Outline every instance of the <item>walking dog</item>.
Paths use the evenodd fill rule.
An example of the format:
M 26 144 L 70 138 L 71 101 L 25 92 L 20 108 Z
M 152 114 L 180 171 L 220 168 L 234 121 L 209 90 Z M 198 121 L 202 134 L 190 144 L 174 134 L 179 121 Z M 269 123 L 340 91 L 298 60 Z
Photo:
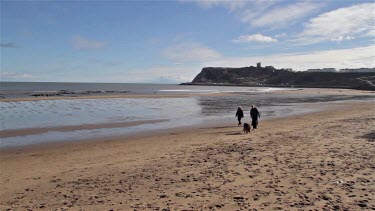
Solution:
M 251 129 L 249 124 L 248 123 L 244 123 L 243 128 L 244 133 L 250 133 Z

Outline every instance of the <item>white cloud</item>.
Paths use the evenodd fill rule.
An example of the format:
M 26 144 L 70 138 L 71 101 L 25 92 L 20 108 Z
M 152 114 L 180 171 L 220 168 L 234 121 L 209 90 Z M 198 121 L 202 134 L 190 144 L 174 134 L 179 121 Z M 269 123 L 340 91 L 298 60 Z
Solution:
M 253 66 L 258 62 L 262 62 L 262 66 L 271 65 L 277 68 L 292 68 L 301 71 L 311 68 L 323 68 L 327 67 L 340 68 L 348 68 L 371 67 L 375 67 L 375 45 L 371 46 L 352 48 L 351 49 L 329 50 L 312 52 L 291 54 L 281 54 L 265 56 L 240 57 L 228 58 L 223 58 L 219 60 L 202 63 L 202 66 L 211 66 L 234 67 L 241 67 L 253 65 Z
M 355 39 L 355 37 L 349 36 L 340 36 L 336 38 L 332 38 L 331 41 L 335 41 L 340 42 L 344 40 L 350 40 Z
M 276 4 L 282 0 L 246 0 L 195 0 L 179 0 L 182 2 L 193 2 L 198 4 L 198 6 L 205 8 L 219 7 L 223 7 L 227 9 L 232 12 L 232 11 L 245 9 L 248 8 L 252 8 L 253 12 L 256 12 L 263 11 L 273 5 Z
M 327 41 L 340 41 L 354 39 L 354 37 L 358 37 L 369 36 L 374 31 L 375 21 L 375 3 L 362 3 L 364 4 L 359 4 L 348 7 L 337 9 L 320 15 L 316 17 L 311 19 L 305 24 L 303 32 L 298 35 L 298 39 L 296 41 L 301 44 L 310 44 L 322 42 Z
M 276 34 L 275 37 L 276 38 L 284 37 L 289 36 L 285 33 L 279 33 L 281 34 Z
M 252 35 L 243 35 L 238 37 L 237 39 L 233 40 L 232 41 L 232 42 L 237 43 L 257 42 L 258 43 L 268 43 L 277 42 L 278 40 L 271 37 L 260 34 L 254 34 Z
M 375 37 L 375 29 L 373 29 L 371 30 L 364 35 L 365 36 L 370 37 L 374 39 Z
M 319 10 L 322 6 L 322 4 L 311 2 L 300 2 L 295 4 L 291 4 L 283 7 L 278 7 L 268 10 L 268 6 L 263 10 L 249 9 L 243 12 L 241 19 L 244 22 L 246 22 L 255 27 L 274 27 L 276 28 L 283 27 L 290 24 Z
M 216 59 L 221 57 L 221 54 L 216 51 L 201 44 L 194 42 L 185 42 L 171 46 L 167 48 L 162 51 L 162 55 L 166 58 L 174 62 L 198 62 L 211 60 Z
M 323 6 L 323 4 L 311 1 L 307 1 L 294 3 L 285 6 L 285 3 L 279 4 L 282 0 L 212 0 L 180 0 L 180 2 L 190 2 L 195 3 L 199 6 L 205 8 L 222 7 L 227 9 L 231 12 L 235 11 L 238 18 L 243 22 L 248 23 L 252 26 L 257 27 L 267 27 L 278 28 L 286 26 L 292 24 L 297 21 L 304 17 L 308 16 L 317 11 Z
M 9 80 L 20 80 L 31 79 L 35 78 L 35 76 L 31 74 L 27 73 L 21 73 L 9 72 L 5 72 L 1 71 L 0 73 L 0 77 L 2 81 Z
M 74 36 L 72 39 L 72 44 L 75 49 L 80 50 L 96 50 L 101 49 L 107 46 L 108 43 L 107 42 L 92 40 L 85 38 L 81 36 Z
M 181 0 L 181 2 L 193 2 L 197 3 L 200 7 L 207 8 L 218 7 L 218 6 L 226 8 L 231 11 L 232 11 L 243 8 L 244 7 L 248 4 L 250 3 L 250 1 L 238 0 L 232 1 L 234 0 Z

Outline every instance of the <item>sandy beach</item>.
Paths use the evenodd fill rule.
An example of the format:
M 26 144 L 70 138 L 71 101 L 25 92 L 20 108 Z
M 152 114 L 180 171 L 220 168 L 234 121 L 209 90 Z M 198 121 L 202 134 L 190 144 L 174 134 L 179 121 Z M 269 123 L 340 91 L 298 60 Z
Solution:
M 333 106 L 326 111 L 284 118 L 261 121 L 259 129 L 243 135 L 240 127 L 225 125 L 212 127 L 208 126 L 192 129 L 180 129 L 158 134 L 143 134 L 136 136 L 102 140 L 47 144 L 2 150 L 0 155 L 1 169 L 1 210 L 40 210 L 205 210 L 375 210 L 375 164 L 374 103 L 348 103 Z
M 172 1 L 134 0 L 86 1 L 82 0 L 0 0 L 1 13 L 0 118 L 0 211 L 138 211 L 142 210 L 159 211 L 271 211 L 275 210 L 296 211 L 375 211 L 375 32 L 374 23 L 375 0 L 176 0 Z

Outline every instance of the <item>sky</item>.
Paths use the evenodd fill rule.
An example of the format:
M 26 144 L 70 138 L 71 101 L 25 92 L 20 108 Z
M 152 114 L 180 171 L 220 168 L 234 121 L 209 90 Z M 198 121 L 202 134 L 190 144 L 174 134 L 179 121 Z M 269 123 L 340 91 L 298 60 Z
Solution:
M 156 83 L 177 83 L 190 81 L 206 66 L 234 67 L 255 66 L 258 61 L 264 66 L 272 65 L 277 68 L 291 68 L 296 71 L 304 71 L 310 68 L 348 68 L 375 67 L 375 3 L 371 0 L 328 0 L 324 1 L 312 0 L 305 1 L 277 0 L 224 1 L 212 0 L 139 1 L 11 1 L 1 0 L 1 64 L 0 81 L 72 82 Z

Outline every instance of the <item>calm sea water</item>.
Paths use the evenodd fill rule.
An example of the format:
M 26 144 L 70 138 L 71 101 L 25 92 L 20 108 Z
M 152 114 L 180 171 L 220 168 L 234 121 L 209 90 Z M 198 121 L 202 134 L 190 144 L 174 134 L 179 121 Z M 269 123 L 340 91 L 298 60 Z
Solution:
M 93 124 L 122 123 L 146 120 L 168 120 L 157 123 L 123 127 L 74 130 L 61 132 L 52 130 L 43 133 L 2 138 L 0 147 L 5 147 L 34 144 L 46 142 L 87 139 L 132 134 L 147 131 L 154 131 L 172 128 L 190 126 L 210 122 L 221 122 L 236 125 L 235 111 L 238 106 L 242 106 L 246 116 L 244 122 L 249 121 L 249 111 L 251 104 L 256 104 L 262 115 L 262 119 L 285 116 L 313 111 L 320 108 L 312 105 L 318 103 L 341 102 L 351 100 L 373 100 L 374 96 L 361 96 L 339 95 L 323 96 L 319 94 L 299 95 L 281 95 L 270 92 L 273 88 L 233 87 L 214 87 L 186 86 L 159 84 L 108 84 L 74 83 L 5 83 L 1 82 L 1 95 L 8 97 L 19 97 L 37 91 L 50 91 L 69 90 L 74 92 L 83 91 L 117 91 L 126 91 L 132 94 L 142 94 L 199 93 L 234 93 L 232 94 L 215 96 L 199 95 L 193 97 L 175 98 L 115 98 L 52 100 L 5 102 L 0 103 L 1 111 L 0 115 L 1 131 L 12 130 L 21 130 L 31 128 L 44 128 Z
M 45 93 L 52 94 L 60 94 L 68 96 L 93 95 L 101 95 L 124 94 L 122 93 L 131 94 L 175 94 L 208 93 L 231 92 L 235 92 L 264 91 L 271 90 L 270 88 L 238 87 L 202 86 L 185 86 L 173 84 L 146 84 L 112 83 L 70 83 L 48 82 L 0 82 L 0 96 L 7 98 L 29 97 L 35 94 L 41 94 Z

